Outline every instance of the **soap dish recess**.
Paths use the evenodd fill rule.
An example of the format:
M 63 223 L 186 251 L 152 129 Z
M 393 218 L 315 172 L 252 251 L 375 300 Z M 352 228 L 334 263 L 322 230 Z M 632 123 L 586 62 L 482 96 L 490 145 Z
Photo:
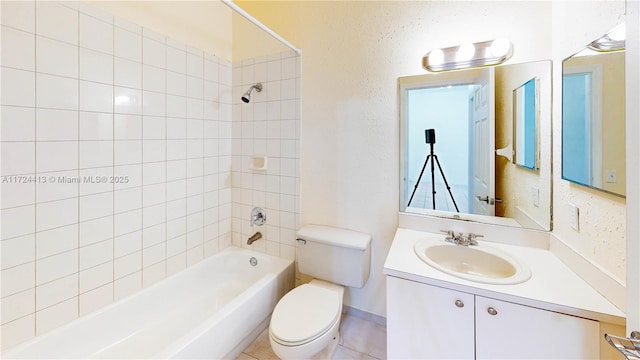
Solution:
M 255 170 L 267 170 L 267 156 L 263 155 L 254 155 L 250 157 L 250 169 Z

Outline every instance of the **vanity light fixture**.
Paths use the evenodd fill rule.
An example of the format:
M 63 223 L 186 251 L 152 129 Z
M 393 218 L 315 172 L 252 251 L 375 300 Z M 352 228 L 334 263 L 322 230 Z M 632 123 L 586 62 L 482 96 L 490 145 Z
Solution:
M 502 63 L 511 57 L 513 53 L 512 45 L 509 40 L 502 38 L 498 39 L 474 43 L 467 43 L 457 46 L 432 50 L 423 57 L 423 68 L 429 71 L 434 72 L 454 70 L 472 67 L 495 65 Z
M 608 33 L 599 38 L 600 39 L 595 40 L 588 45 L 588 48 L 600 52 L 608 52 L 613 51 L 624 50 L 625 48 L 626 28 L 625 23 L 621 23 Z

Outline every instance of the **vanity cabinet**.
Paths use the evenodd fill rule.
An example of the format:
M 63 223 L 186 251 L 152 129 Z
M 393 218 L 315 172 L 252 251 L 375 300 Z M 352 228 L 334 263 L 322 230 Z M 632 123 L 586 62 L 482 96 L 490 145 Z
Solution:
M 520 359 L 599 359 L 599 322 L 503 301 L 403 279 L 387 275 L 387 354 L 389 359 Z

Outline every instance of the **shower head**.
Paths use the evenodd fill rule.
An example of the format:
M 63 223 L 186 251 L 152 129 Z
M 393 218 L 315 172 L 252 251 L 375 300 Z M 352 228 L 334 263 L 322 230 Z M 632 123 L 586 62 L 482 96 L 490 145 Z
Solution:
M 249 89 L 241 98 L 243 102 L 248 103 L 250 102 L 250 96 L 253 89 L 256 89 L 257 92 L 261 92 L 262 90 L 262 85 L 261 83 L 257 83 L 253 85 L 249 88 Z

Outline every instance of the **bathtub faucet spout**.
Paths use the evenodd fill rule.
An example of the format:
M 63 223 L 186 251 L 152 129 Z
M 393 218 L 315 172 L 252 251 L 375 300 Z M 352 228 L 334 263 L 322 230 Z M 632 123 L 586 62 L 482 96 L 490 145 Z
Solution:
M 250 245 L 254 242 L 262 238 L 262 236 L 261 232 L 256 232 L 255 234 L 248 238 L 247 243 L 249 245 Z

